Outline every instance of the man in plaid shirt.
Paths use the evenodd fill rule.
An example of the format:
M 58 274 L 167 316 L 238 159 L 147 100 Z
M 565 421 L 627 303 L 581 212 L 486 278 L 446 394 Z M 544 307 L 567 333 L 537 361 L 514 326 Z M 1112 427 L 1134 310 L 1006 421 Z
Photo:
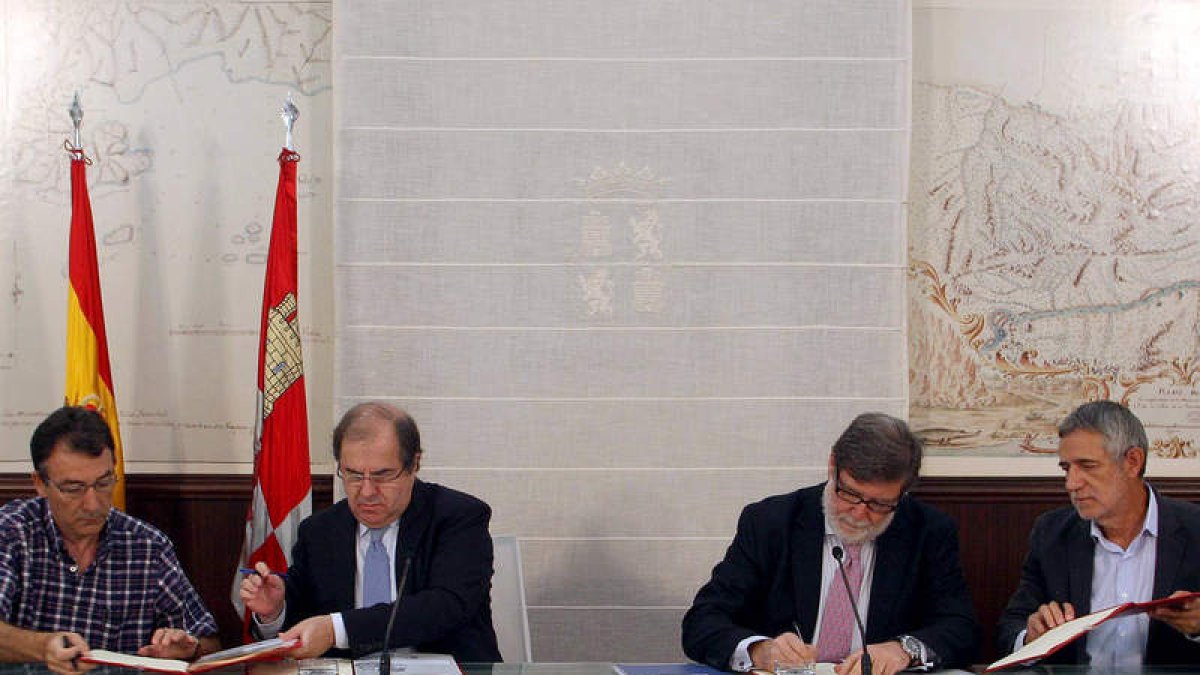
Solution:
M 116 481 L 112 434 L 100 414 L 84 407 L 64 407 L 51 414 L 34 432 L 30 444 L 37 498 L 12 501 L 0 508 L 0 661 L 19 662 L 43 661 L 54 673 L 77 673 L 92 667 L 77 660 L 92 647 L 156 657 L 189 659 L 219 649 L 216 623 L 182 570 L 169 539 L 152 526 L 112 508 L 112 494 Z

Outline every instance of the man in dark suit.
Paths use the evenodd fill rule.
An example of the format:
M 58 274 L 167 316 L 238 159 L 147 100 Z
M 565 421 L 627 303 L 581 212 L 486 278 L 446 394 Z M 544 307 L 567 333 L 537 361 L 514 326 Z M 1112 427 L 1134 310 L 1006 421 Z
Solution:
M 1149 444 L 1143 425 L 1126 407 L 1108 400 L 1081 405 L 1060 424 L 1058 455 L 1072 505 L 1041 515 L 1034 526 L 1020 582 L 998 624 L 998 652 L 1006 655 L 1066 621 L 1106 607 L 1130 601 L 1145 601 L 1200 588 L 1200 506 L 1158 495 L 1143 481 Z M 1192 601 L 1142 614 L 1123 616 L 1103 623 L 1085 636 L 1045 659 L 1050 663 L 1083 663 L 1115 671 L 1136 671 L 1144 664 L 1196 664 L 1200 659 L 1200 601 Z
M 414 648 L 419 651 L 452 654 L 459 662 L 493 662 L 501 660 L 491 619 L 490 594 L 494 555 L 489 531 L 490 507 L 470 495 L 417 479 L 421 456 L 420 436 L 415 423 L 405 412 L 387 404 L 363 403 L 348 411 L 333 432 L 333 450 L 348 498 L 306 520 L 300 526 L 286 581 L 260 562 L 257 575 L 246 576 L 239 595 L 253 614 L 259 635 L 301 639 L 302 647 L 294 654 L 299 658 L 321 655 L 336 647 L 357 656 L 382 649 L 396 584 L 403 579 L 407 561 L 411 561 L 388 646 Z
M 921 444 L 903 421 L 878 412 L 857 416 L 832 447 L 828 482 L 751 504 L 742 513 L 734 541 L 683 619 L 682 638 L 687 656 L 719 669 L 745 671 L 755 668 L 774 669 L 776 662 L 840 662 L 836 670 L 843 675 L 860 672 L 862 651 L 847 592 L 834 558 L 840 550 L 860 614 L 864 616 L 868 647 L 875 675 L 889 675 L 905 668 L 944 668 L 968 665 L 976 652 L 980 634 L 960 565 L 956 526 L 948 517 L 906 494 L 918 476 L 922 455 Z

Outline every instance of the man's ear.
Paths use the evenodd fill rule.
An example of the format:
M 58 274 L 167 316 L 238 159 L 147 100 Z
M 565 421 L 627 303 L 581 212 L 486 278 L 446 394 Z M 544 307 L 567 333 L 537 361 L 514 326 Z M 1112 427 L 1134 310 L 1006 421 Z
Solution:
M 836 479 L 835 472 L 835 460 L 833 452 L 831 451 L 829 456 L 828 463 L 828 479 L 832 481 Z
M 31 474 L 32 481 L 35 488 L 36 492 L 39 497 L 45 497 L 46 495 L 47 486 L 40 475 L 36 471 Z
M 414 457 L 411 472 L 415 474 L 420 470 L 420 465 L 422 454 L 423 453 L 419 452 L 414 455 Z
M 1144 474 L 1145 466 L 1147 459 L 1147 454 L 1145 450 L 1137 445 L 1128 449 L 1122 457 L 1122 467 L 1127 476 L 1136 477 Z

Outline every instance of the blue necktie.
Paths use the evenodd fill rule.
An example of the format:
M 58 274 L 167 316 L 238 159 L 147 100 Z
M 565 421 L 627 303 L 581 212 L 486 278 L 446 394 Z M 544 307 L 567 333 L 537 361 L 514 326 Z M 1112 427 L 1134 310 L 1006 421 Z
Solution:
M 392 591 L 390 577 L 390 560 L 382 540 L 386 528 L 373 528 L 369 530 L 370 540 L 364 559 L 362 582 L 362 589 L 363 607 L 370 607 L 380 603 L 390 603 L 392 599 Z

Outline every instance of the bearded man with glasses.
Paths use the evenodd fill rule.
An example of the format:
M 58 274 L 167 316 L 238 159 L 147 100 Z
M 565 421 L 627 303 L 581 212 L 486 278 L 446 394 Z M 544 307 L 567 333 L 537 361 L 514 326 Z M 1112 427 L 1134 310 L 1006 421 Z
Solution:
M 189 659 L 219 648 L 216 623 L 183 571 L 169 539 L 153 526 L 112 508 L 112 494 L 116 483 L 113 435 L 99 412 L 81 407 L 63 407 L 51 414 L 35 429 L 30 444 L 37 498 L 11 501 L 0 508 L 0 661 L 19 662 L 43 661 L 55 673 L 76 673 L 94 667 L 77 660 L 92 647 L 164 658 Z
M 833 662 L 839 675 L 861 672 L 863 646 L 854 620 L 854 608 L 863 619 L 874 675 L 890 675 L 901 670 L 967 667 L 977 651 L 980 634 L 961 567 L 956 526 L 950 518 L 907 494 L 918 477 L 922 456 L 921 443 L 902 420 L 880 413 L 865 413 L 855 418 L 834 444 L 828 461 L 828 482 L 750 504 L 742 512 L 734 540 L 682 621 L 682 643 L 688 657 L 724 671 L 775 670 L 777 664 Z M 845 583 L 838 568 L 840 559 L 845 566 Z
M 261 637 L 299 638 L 303 645 L 292 653 L 297 659 L 331 653 L 358 656 L 381 650 L 398 584 L 404 582 L 388 646 L 452 655 L 460 662 L 495 662 L 501 660 L 491 616 L 490 595 L 493 561 L 489 505 L 471 495 L 417 479 L 422 453 L 418 428 L 408 413 L 387 404 L 370 402 L 357 405 L 344 415 L 333 432 L 333 453 L 347 498 L 301 522 L 287 575 L 276 574 L 263 563 L 242 581 L 238 596 L 253 613 L 254 631 Z

